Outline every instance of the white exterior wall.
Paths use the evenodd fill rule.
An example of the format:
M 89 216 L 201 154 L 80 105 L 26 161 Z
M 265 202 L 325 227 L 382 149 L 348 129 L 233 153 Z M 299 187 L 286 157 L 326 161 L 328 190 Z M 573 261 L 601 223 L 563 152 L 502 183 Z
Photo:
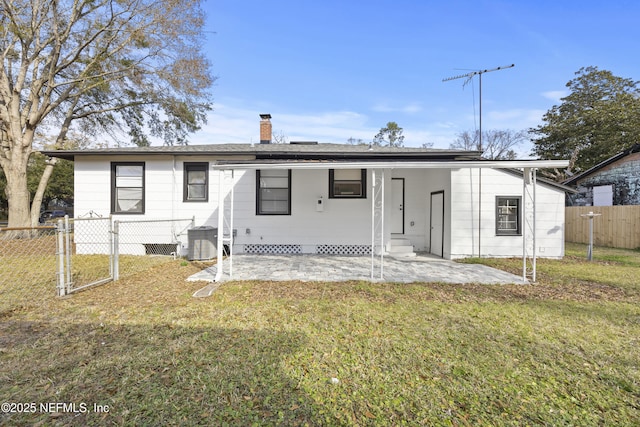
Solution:
M 472 256 L 503 257 L 522 256 L 523 246 L 523 237 L 496 235 L 496 196 L 523 196 L 523 185 L 521 177 L 495 169 L 457 169 L 451 171 L 451 258 L 459 258 Z M 564 256 L 564 192 L 539 183 L 536 187 L 536 250 L 539 257 L 558 258 Z M 482 191 L 480 198 L 479 191 L 480 177 Z M 522 216 L 522 230 L 526 225 Z M 523 197 L 521 206 L 525 206 Z M 481 203 L 480 212 L 477 206 Z
M 74 168 L 75 184 L 75 204 L 74 211 L 76 217 L 86 217 L 91 213 L 106 217 L 110 215 L 111 203 L 111 162 L 145 162 L 145 211 L 144 215 L 134 214 L 113 214 L 114 219 L 127 220 L 185 218 L 195 217 L 195 225 L 217 225 L 218 181 L 217 172 L 209 171 L 209 197 L 207 202 L 183 202 L 183 162 L 210 162 L 208 158 L 196 157 L 175 158 L 175 171 L 173 156 L 154 156 L 146 160 L 136 156 L 119 156 L 107 159 L 101 156 L 89 156 L 76 159 Z
M 371 171 L 367 177 L 367 199 L 329 199 L 329 179 L 328 170 L 292 170 L 291 185 L 291 215 L 256 215 L 256 171 L 246 171 L 236 181 L 234 211 L 234 228 L 238 229 L 235 243 L 239 246 L 238 250 L 242 251 L 242 246 L 250 244 L 301 244 L 303 252 L 315 252 L 315 245 L 321 244 L 344 245 L 371 245 Z M 317 211 L 318 199 L 322 199 L 323 211 Z
M 303 252 L 314 252 L 317 244 L 346 245 L 371 245 L 371 171 L 367 175 L 367 199 L 329 199 L 329 183 L 328 170 L 292 170 L 291 194 L 292 202 L 291 215 L 256 215 L 256 186 L 255 171 L 234 171 L 235 188 L 234 193 L 234 227 L 237 231 L 234 248 L 241 253 L 246 244 L 298 244 L 303 246 Z M 183 202 L 184 162 L 208 162 L 212 165 L 212 159 L 192 156 L 175 158 L 168 156 L 156 156 L 143 160 L 137 156 L 118 156 L 108 159 L 97 156 L 88 156 L 75 159 L 75 213 L 77 218 L 92 215 L 109 216 L 111 207 L 111 162 L 145 161 L 145 214 L 113 215 L 114 220 L 128 221 L 195 217 L 194 225 L 218 227 L 218 194 L 220 172 L 209 169 L 209 193 L 207 202 Z M 226 180 L 225 203 L 229 203 L 230 180 Z M 316 208 L 319 197 L 323 200 L 323 211 L 318 212 Z M 225 209 L 229 220 L 228 204 Z M 144 252 L 139 247 L 136 252 Z
M 403 237 L 410 240 L 416 252 L 430 252 L 430 231 L 431 193 L 439 191 L 444 191 L 445 212 L 444 231 L 445 238 L 444 243 L 444 255 L 448 254 L 449 244 L 448 237 L 450 223 L 449 219 L 450 177 L 449 171 L 444 169 L 424 169 L 420 170 L 398 169 L 392 171 L 392 178 L 404 178 L 405 201 L 404 208 L 405 233 Z M 391 194 L 387 190 L 386 203 L 391 203 Z
M 391 178 L 405 178 L 405 237 L 411 241 L 416 251 L 430 252 L 430 199 L 433 192 L 444 191 L 444 258 L 478 256 L 478 174 L 482 172 L 482 196 L 480 250 L 482 256 L 522 256 L 522 236 L 495 236 L 495 196 L 522 196 L 522 179 L 506 172 L 490 169 L 406 169 L 385 170 L 385 216 L 384 243 L 390 240 Z M 314 253 L 317 245 L 358 245 L 367 246 L 371 244 L 371 225 L 372 171 L 367 171 L 367 199 L 329 199 L 329 184 L 328 169 L 294 169 L 292 173 L 291 195 L 292 201 L 291 215 L 256 215 L 256 186 L 255 171 L 235 171 L 234 227 L 237 231 L 234 251 L 242 252 L 247 244 L 274 245 L 299 244 L 306 253 Z M 145 158 L 138 156 L 116 156 L 107 159 L 101 156 L 80 156 L 75 160 L 75 217 L 94 215 L 109 216 L 111 200 L 111 162 L 145 161 L 145 215 L 113 215 L 114 219 L 125 220 L 195 218 L 195 226 L 218 226 L 218 171 L 209 169 L 209 196 L 207 202 L 183 202 L 183 162 L 213 162 L 211 158 L 196 156 L 153 156 Z M 537 189 L 537 255 L 543 257 L 562 257 L 564 252 L 564 192 L 539 183 Z M 315 207 L 319 198 L 323 198 L 323 210 L 319 213 Z M 186 252 L 186 235 L 183 241 L 182 252 Z
M 138 156 L 115 156 L 106 160 L 103 156 L 85 156 L 77 158 L 74 163 L 74 211 L 76 219 L 95 216 L 108 217 L 111 212 L 111 162 L 145 162 L 145 214 L 112 214 L 113 220 L 126 221 L 180 219 L 195 218 L 195 225 L 217 225 L 217 174 L 210 172 L 209 197 L 208 202 L 183 202 L 183 161 L 194 162 L 205 162 L 209 159 L 197 157 L 176 158 L 174 166 L 174 156 L 154 156 L 149 159 L 145 159 Z M 123 253 L 139 255 L 145 254 L 145 248 L 141 243 L 174 243 L 177 239 L 181 244 L 178 249 L 183 255 L 187 252 L 188 236 L 182 228 L 186 228 L 187 222 L 176 224 L 166 223 L 140 224 L 121 224 L 120 248 Z M 85 244 L 83 234 L 77 232 L 75 237 L 77 247 L 91 248 L 90 242 Z M 212 194 L 213 186 L 216 192 Z

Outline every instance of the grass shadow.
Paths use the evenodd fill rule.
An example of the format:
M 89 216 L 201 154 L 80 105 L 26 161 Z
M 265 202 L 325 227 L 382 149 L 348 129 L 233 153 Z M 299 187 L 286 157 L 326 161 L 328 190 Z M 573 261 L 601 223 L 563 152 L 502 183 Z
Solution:
M 302 334 L 270 330 L 254 330 L 177 326 L 171 324 L 149 325 L 78 324 L 68 325 L 39 322 L 11 321 L 0 325 L 0 350 L 1 362 L 0 393 L 7 402 L 35 402 L 38 406 L 35 413 L 0 413 L 0 425 L 105 425 L 250 425 L 255 423 L 273 425 L 317 424 L 313 414 L 318 412 L 298 384 L 281 371 L 282 358 L 305 344 L 305 338 Z M 74 404 L 54 413 L 42 411 L 39 404 L 50 402 Z M 108 411 L 94 413 L 94 404 Z M 30 362 L 29 370 L 23 367 Z

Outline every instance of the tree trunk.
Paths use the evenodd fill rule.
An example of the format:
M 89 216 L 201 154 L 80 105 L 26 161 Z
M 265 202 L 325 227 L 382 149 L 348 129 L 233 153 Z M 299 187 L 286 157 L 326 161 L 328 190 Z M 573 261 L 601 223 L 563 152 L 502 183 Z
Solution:
M 47 161 L 45 168 L 40 179 L 39 184 L 31 204 L 31 220 L 32 226 L 37 225 L 39 221 L 40 208 L 42 204 L 43 196 L 50 178 L 52 174 L 54 167 L 58 160 L 57 158 L 52 158 Z
M 27 183 L 27 166 L 30 150 L 16 152 L 14 150 L 11 154 L 12 157 L 10 162 L 4 171 L 7 182 L 6 185 L 6 194 L 9 207 L 8 216 L 8 227 L 29 227 L 37 225 L 37 218 L 35 224 L 32 224 L 30 216 L 30 196 Z
M 7 178 L 7 186 L 6 190 L 7 196 L 7 201 L 9 204 L 9 222 L 8 227 L 32 227 L 31 220 L 29 213 L 29 190 L 27 187 L 27 180 L 26 165 L 21 172 L 20 166 L 12 162 L 8 170 L 4 170 Z

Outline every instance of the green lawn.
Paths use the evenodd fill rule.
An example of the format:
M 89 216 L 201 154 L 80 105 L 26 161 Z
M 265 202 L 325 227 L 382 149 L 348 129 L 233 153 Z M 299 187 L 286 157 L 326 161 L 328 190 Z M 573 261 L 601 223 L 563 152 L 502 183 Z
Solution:
M 77 413 L 68 412 L 72 407 L 26 414 L 0 414 L 0 425 L 350 425 L 521 426 L 525 425 L 640 426 L 640 252 L 596 248 L 592 264 L 584 261 L 585 246 L 568 245 L 565 260 L 539 260 L 537 285 L 485 285 L 264 282 L 232 282 L 223 284 L 210 299 L 194 299 L 190 295 L 204 284 L 183 281 L 199 267 L 182 261 L 173 261 L 142 274 L 39 306 L 4 315 L 0 324 L 0 395 L 5 402 L 75 403 Z M 474 260 L 519 272 L 520 260 Z

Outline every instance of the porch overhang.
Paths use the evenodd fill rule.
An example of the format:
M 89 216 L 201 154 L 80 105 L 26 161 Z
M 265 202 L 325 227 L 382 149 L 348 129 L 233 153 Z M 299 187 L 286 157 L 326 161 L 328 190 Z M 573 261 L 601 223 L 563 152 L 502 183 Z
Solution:
M 231 171 L 231 195 L 230 218 L 231 224 L 226 242 L 233 248 L 233 191 L 235 184 L 233 172 L 239 170 L 295 169 L 300 170 L 345 169 L 364 169 L 373 170 L 372 193 L 371 279 L 374 280 L 374 251 L 378 237 L 380 244 L 380 280 L 384 280 L 384 238 L 383 234 L 384 220 L 384 170 L 400 169 L 479 169 L 481 174 L 481 169 L 500 169 L 523 170 L 523 196 L 525 203 L 523 215 L 530 234 L 523 233 L 523 283 L 527 282 L 527 265 L 529 261 L 532 266 L 532 277 L 534 282 L 536 277 L 535 222 L 536 199 L 535 201 L 536 170 L 543 169 L 565 168 L 569 166 L 569 160 L 495 160 L 421 161 L 351 161 L 329 160 L 325 161 L 311 160 L 269 161 L 259 160 L 257 161 L 235 162 L 218 161 L 210 166 L 221 173 L 219 192 L 219 230 L 225 230 L 224 198 L 222 195 L 224 191 L 225 171 Z M 223 247 L 225 241 L 224 232 L 218 232 L 218 264 L 222 267 Z M 223 268 L 219 268 L 216 277 L 216 281 L 221 277 Z M 230 275 L 232 275 L 232 260 L 233 256 L 231 251 L 230 256 Z M 527 211 L 527 198 L 529 202 L 530 212 Z M 481 194 L 481 181 L 479 181 L 479 194 Z M 376 181 L 376 170 L 380 172 Z M 478 213 L 480 216 L 480 203 Z M 377 228 L 376 223 L 381 224 Z

